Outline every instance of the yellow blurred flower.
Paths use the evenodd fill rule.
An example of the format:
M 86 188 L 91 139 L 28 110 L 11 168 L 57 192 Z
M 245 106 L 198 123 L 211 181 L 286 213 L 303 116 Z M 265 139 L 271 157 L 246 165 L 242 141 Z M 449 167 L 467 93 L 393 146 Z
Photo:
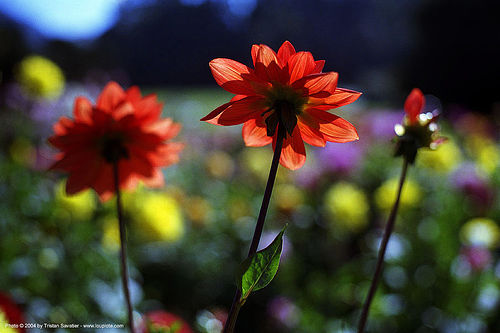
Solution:
M 7 321 L 7 317 L 0 307 L 0 322 L 1 332 L 4 333 L 16 333 L 20 332 L 16 329 L 10 327 L 6 324 L 10 324 L 8 320 Z
M 228 214 L 231 219 L 231 220 L 235 221 L 242 217 L 249 216 L 251 216 L 251 208 L 249 204 L 246 199 L 240 198 L 231 198 L 227 206 Z
M 108 216 L 103 219 L 103 225 L 102 238 L 101 242 L 103 247 L 111 252 L 118 251 L 120 247 L 120 240 L 119 227 L 118 220 L 116 216 Z
M 399 178 L 394 178 L 388 180 L 381 185 L 375 192 L 375 201 L 378 207 L 383 210 L 390 210 L 395 202 L 397 192 L 399 184 Z M 402 209 L 416 206 L 420 201 L 422 197 L 422 192 L 420 186 L 416 183 L 410 179 L 407 179 L 404 184 L 400 200 L 400 207 Z
M 233 160 L 230 155 L 222 151 L 217 151 L 208 155 L 206 159 L 206 169 L 210 175 L 216 178 L 225 179 L 229 178 L 232 174 L 234 170 L 235 166 Z
M 454 169 L 462 160 L 462 154 L 460 148 L 451 140 L 449 140 L 444 143 L 440 145 L 434 150 L 427 149 L 423 149 L 419 150 L 417 157 L 417 165 L 428 168 L 438 172 L 442 172 L 446 173 Z
M 331 187 L 325 194 L 325 206 L 330 217 L 335 225 L 352 232 L 358 232 L 364 229 L 368 223 L 369 206 L 367 198 L 363 191 L 355 185 L 345 182 L 339 182 Z
M 72 219 L 79 220 L 90 220 L 94 213 L 96 206 L 96 199 L 94 193 L 90 190 L 86 190 L 73 195 L 67 195 L 65 189 L 66 181 L 60 181 L 55 187 L 55 202 L 57 207 L 56 210 L 56 215 L 60 217 L 64 217 L 68 216 Z
M 212 213 L 212 208 L 209 202 L 205 199 L 201 197 L 197 196 L 192 197 L 188 198 L 184 201 L 184 205 L 185 209 L 184 210 L 188 218 L 196 224 L 203 225 L 207 221 L 209 217 Z
M 465 223 L 462 227 L 460 231 L 460 235 L 463 242 L 470 245 L 480 245 L 485 246 L 489 248 L 494 248 L 500 244 L 500 228 L 493 220 L 486 218 L 474 218 Z
M 242 161 L 242 165 L 247 169 L 254 175 L 264 182 L 267 181 L 270 169 L 273 156 L 273 151 L 267 147 L 253 147 L 250 149 L 245 149 L 243 152 L 241 157 Z M 278 168 L 277 177 L 277 181 L 284 181 L 289 178 L 289 174 L 288 169 L 284 168 Z
M 284 211 L 292 211 L 302 204 L 304 200 L 304 196 L 302 191 L 294 185 L 288 184 L 281 184 L 276 187 L 275 193 L 275 197 L 274 201 L 277 208 Z
M 17 78 L 24 90 L 29 94 L 35 97 L 56 98 L 62 93 L 65 84 L 65 80 L 63 72 L 55 63 L 48 59 L 41 56 L 33 55 L 25 58 L 21 61 L 18 67 Z
M 137 232 L 146 239 L 152 241 L 161 241 L 174 242 L 180 239 L 184 234 L 185 228 L 181 213 L 180 207 L 176 200 L 171 196 L 165 193 L 159 192 L 148 192 L 144 191 L 135 195 L 130 206 L 126 207 L 130 214 L 135 224 Z
M 465 146 L 469 154 L 474 158 L 481 169 L 487 173 L 490 174 L 497 168 L 500 163 L 500 151 L 497 146 L 495 142 L 490 138 L 478 135 L 470 136 L 466 138 Z
M 29 140 L 25 138 L 17 137 L 13 142 L 9 148 L 9 152 L 12 159 L 15 162 L 25 166 L 32 165 L 35 161 L 35 153 L 36 155 L 35 149 Z

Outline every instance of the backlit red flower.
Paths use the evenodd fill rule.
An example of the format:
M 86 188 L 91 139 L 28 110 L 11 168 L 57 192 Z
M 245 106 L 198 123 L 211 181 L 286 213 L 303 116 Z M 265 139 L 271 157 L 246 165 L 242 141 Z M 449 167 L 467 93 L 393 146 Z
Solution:
M 93 188 L 103 201 L 108 200 L 114 193 L 113 163 L 119 163 L 119 188 L 134 189 L 140 180 L 150 187 L 159 187 L 165 183 L 160 168 L 177 162 L 179 153 L 184 144 L 165 142 L 177 135 L 181 127 L 169 118 L 161 119 L 162 105 L 154 94 L 142 97 L 139 88 L 134 86 L 125 91 L 116 82 L 110 82 L 105 86 L 94 107 L 88 99 L 81 97 L 76 98 L 74 108 L 74 121 L 63 116 L 54 126 L 54 134 L 48 141 L 60 151 L 58 159 L 50 168 L 70 173 L 65 187 L 68 194 L 73 194 L 88 188 Z
M 334 72 L 322 73 L 325 60 L 315 60 L 310 52 L 296 52 L 291 43 L 286 40 L 279 49 L 277 53 L 265 45 L 253 45 L 251 52 L 254 67 L 253 69 L 233 60 L 221 58 L 214 59 L 209 63 L 212 73 L 217 83 L 226 90 L 236 95 L 227 103 L 217 108 L 201 120 L 214 124 L 225 126 L 243 124 L 242 135 L 247 146 L 262 146 L 272 143 L 276 145 L 278 124 L 282 124 L 286 131 L 280 163 L 290 169 L 298 169 L 304 164 L 306 157 L 304 142 L 316 146 L 325 146 L 326 141 L 339 142 L 357 141 L 358 135 L 354 126 L 345 120 L 326 111 L 354 102 L 362 93 L 337 87 L 338 73 Z

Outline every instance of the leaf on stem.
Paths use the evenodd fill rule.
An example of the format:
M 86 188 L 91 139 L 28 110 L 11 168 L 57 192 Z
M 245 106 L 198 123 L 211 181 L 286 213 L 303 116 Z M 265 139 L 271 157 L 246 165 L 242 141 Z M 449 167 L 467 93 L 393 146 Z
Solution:
M 251 292 L 259 290 L 267 286 L 272 281 L 276 274 L 278 269 L 282 250 L 283 239 L 283 235 L 287 225 L 285 226 L 276 237 L 270 245 L 262 250 L 257 252 L 242 263 L 237 274 L 237 281 L 241 294 L 240 302 L 243 302 L 247 299 Z

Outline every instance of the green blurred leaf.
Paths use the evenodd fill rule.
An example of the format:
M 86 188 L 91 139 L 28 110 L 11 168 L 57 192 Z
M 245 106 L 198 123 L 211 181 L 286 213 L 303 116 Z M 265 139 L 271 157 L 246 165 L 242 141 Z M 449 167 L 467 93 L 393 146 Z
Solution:
M 241 265 L 237 275 L 238 287 L 242 294 L 240 301 L 244 301 L 249 296 L 251 292 L 259 290 L 267 286 L 272 281 L 278 270 L 283 241 L 283 235 L 287 225 L 286 225 L 276 237 L 270 245 L 262 250 L 257 252 L 252 256 L 246 259 Z

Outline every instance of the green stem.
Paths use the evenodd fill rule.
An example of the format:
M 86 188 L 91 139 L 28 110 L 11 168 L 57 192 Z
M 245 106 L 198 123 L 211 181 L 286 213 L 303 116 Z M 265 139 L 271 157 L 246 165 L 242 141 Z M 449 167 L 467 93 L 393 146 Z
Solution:
M 260 241 L 269 204 L 276 176 L 282 149 L 284 137 L 285 137 L 285 128 L 279 123 L 278 128 L 277 139 L 272 162 L 268 179 L 261 207 L 257 221 L 253 237 L 247 257 L 249 257 L 256 253 Z M 241 291 L 237 288 L 233 301 L 223 333 L 230 333 L 234 332 L 234 329 L 239 312 L 243 304 L 241 300 Z
M 364 331 L 370 308 L 371 303 L 375 294 L 383 268 L 383 264 L 388 242 L 394 228 L 396 217 L 399 206 L 403 185 L 405 181 L 409 162 L 405 157 L 404 160 L 396 199 L 389 216 L 385 229 L 382 241 L 380 245 L 376 267 L 374 274 L 367 297 L 364 304 L 358 326 L 358 333 L 363 333 Z
M 120 252 L 121 272 L 121 276 L 124 295 L 126 301 L 126 305 L 128 313 L 128 324 L 131 332 L 134 333 L 133 311 L 128 283 L 127 253 L 126 242 L 126 228 L 124 219 L 122 211 L 121 194 L 119 186 L 119 172 L 118 161 L 113 163 L 113 168 L 114 178 L 116 197 L 116 205 L 119 224 L 120 242 Z

